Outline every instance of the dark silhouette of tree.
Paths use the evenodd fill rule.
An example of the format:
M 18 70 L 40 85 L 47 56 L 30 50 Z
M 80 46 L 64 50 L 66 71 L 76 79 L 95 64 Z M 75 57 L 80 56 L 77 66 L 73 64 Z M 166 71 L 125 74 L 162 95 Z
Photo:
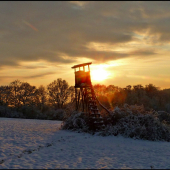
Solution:
M 12 82 L 8 85 L 11 87 L 11 94 L 12 92 L 11 101 L 11 105 L 14 105 L 14 107 L 19 107 L 20 101 L 20 87 L 22 83 L 20 80 L 16 80 Z
M 12 94 L 11 97 L 12 101 L 11 99 L 11 105 L 14 105 L 14 107 L 18 108 L 23 105 L 30 105 L 34 103 L 34 95 L 36 88 L 35 86 L 31 86 L 30 84 L 26 82 L 21 82 L 20 80 L 16 80 L 10 83 L 11 93 Z
M 6 106 L 10 105 L 11 101 L 11 87 L 9 86 L 1 86 L 0 91 L 1 95 L 0 93 L 1 103 L 2 105 L 6 105 Z
M 133 86 L 130 85 L 126 86 L 127 91 L 130 92 L 132 87 Z
M 152 96 L 157 95 L 158 90 L 160 89 L 152 84 L 150 84 L 145 86 L 145 90 L 147 94 L 149 97 L 154 97 Z
M 4 87 L 2 85 L 0 88 L 0 105 L 3 105 L 4 104 L 3 99 L 3 95 Z
M 21 82 L 20 80 L 16 80 L 12 81 L 9 85 L 5 86 L 0 86 L 0 102 L 1 110 L 6 110 L 0 113 L 1 116 L 5 115 L 10 116 L 11 112 L 10 113 L 10 109 L 19 113 L 23 113 L 23 117 L 28 118 L 41 118 L 45 119 L 51 116 L 54 119 L 57 110 L 58 109 L 62 110 L 70 107 L 73 103 L 75 95 L 75 90 L 73 86 L 69 86 L 66 80 L 61 80 L 63 79 L 59 78 L 48 85 L 47 88 L 41 85 L 37 88 L 33 86 L 26 82 Z M 115 106 L 120 106 L 120 107 L 126 103 L 130 105 L 143 105 L 147 111 L 148 110 L 153 109 L 157 111 L 166 111 L 170 113 L 170 89 L 166 89 L 160 90 L 160 88 L 153 85 L 154 84 L 149 84 L 144 87 L 140 84 L 134 85 L 127 85 L 124 89 L 114 85 L 108 85 L 108 86 L 97 84 L 93 86 L 96 96 L 103 105 L 110 109 L 114 109 Z M 66 110 L 69 111 L 69 109 Z
M 73 87 L 69 87 L 68 82 L 67 84 L 66 80 L 62 80 L 61 78 L 57 78 L 59 79 L 55 80 L 47 86 L 49 97 L 49 102 L 56 108 L 63 108 L 64 104 L 68 101 L 69 97 L 73 91 Z
M 31 106 L 36 104 L 35 101 L 35 94 L 36 88 L 35 86 L 31 86 L 29 83 L 25 82 L 23 82 L 20 87 L 20 92 L 19 90 L 20 98 L 20 105 L 29 105 Z
M 46 88 L 42 85 L 41 84 L 37 90 L 36 88 L 35 95 L 35 100 L 36 106 L 37 106 L 39 110 L 41 110 L 42 113 L 44 110 L 44 108 L 47 102 L 47 92 Z

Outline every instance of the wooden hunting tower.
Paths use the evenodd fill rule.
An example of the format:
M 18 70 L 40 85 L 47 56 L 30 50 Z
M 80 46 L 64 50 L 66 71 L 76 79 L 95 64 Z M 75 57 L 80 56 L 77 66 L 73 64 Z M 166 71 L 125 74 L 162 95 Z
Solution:
M 86 63 L 73 66 L 72 68 L 74 68 L 75 72 L 75 88 L 79 88 L 89 86 L 91 86 L 90 70 L 90 69 L 89 65 L 93 63 L 92 62 L 90 63 Z M 88 66 L 88 70 L 86 72 L 85 70 L 85 66 Z M 75 69 L 78 68 L 78 70 Z
M 103 118 L 101 116 L 97 106 L 97 101 L 99 105 L 100 105 L 106 110 L 109 112 L 98 100 L 93 89 L 91 81 L 90 72 L 90 65 L 93 63 L 92 62 L 86 63 L 85 63 L 73 66 L 72 68 L 75 70 L 75 93 L 76 109 L 77 111 L 81 111 L 87 116 L 90 118 L 94 128 L 97 129 L 98 129 L 104 126 L 103 122 Z M 87 66 L 87 71 L 86 69 Z

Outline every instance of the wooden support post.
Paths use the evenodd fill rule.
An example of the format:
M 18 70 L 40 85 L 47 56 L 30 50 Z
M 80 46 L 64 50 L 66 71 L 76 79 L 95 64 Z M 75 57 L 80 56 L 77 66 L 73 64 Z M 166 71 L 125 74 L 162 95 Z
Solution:
M 84 92 L 83 88 L 81 88 L 82 100 L 82 106 L 83 108 L 82 109 L 84 113 Z
M 80 92 L 79 90 L 78 99 L 77 110 L 78 110 L 80 102 Z
M 78 105 L 77 100 L 77 88 L 75 88 L 75 94 L 76 106 L 76 111 L 77 109 L 77 103 Z

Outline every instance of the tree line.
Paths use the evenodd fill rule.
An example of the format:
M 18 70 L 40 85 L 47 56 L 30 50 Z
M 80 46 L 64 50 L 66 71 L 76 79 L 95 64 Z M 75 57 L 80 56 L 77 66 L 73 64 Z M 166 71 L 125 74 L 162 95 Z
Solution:
M 166 89 L 160 90 L 160 88 L 152 84 L 150 84 L 143 86 L 141 84 L 132 86 L 130 85 L 126 86 L 125 88 L 121 88 L 117 86 L 111 85 L 108 86 L 97 84 L 94 87 L 96 95 L 100 101 L 102 103 L 108 107 L 108 108 L 112 109 L 116 106 L 122 106 L 126 103 L 130 105 L 143 105 L 145 108 L 147 110 L 153 109 L 157 111 L 161 111 L 160 110 L 169 112 L 170 114 L 170 89 Z
M 62 80 L 61 78 L 57 78 L 59 79 L 55 80 L 46 87 L 42 85 L 37 88 L 36 86 L 33 86 L 26 82 L 21 82 L 20 80 L 16 80 L 10 83 L 9 85 L 0 87 L 0 104 L 3 105 L 11 107 L 18 108 L 24 105 L 31 106 L 35 106 L 41 110 L 43 110 L 44 105 L 48 105 L 55 108 L 63 108 L 65 104 L 66 103 L 73 98 L 74 88 L 73 86 L 69 86 L 66 80 Z
M 42 85 L 38 87 L 30 85 L 29 83 L 18 80 L 12 81 L 9 85 L 5 86 L 0 86 L 0 116 L 7 115 L 7 111 L 8 113 L 10 108 L 14 111 L 22 113 L 24 118 L 41 118 L 56 119 L 56 115 L 62 112 L 63 115 L 62 109 L 64 109 L 74 101 L 75 93 L 74 86 L 70 86 L 66 80 L 62 80 L 62 78 L 58 78 L 46 86 L 46 87 Z M 124 88 L 121 88 L 117 86 L 111 85 L 106 86 L 106 85 L 97 84 L 93 86 L 96 95 L 100 102 L 108 108 L 108 109 L 113 110 L 117 106 L 121 107 L 126 103 L 130 105 L 143 105 L 147 109 L 161 110 L 166 111 L 170 113 L 170 89 L 159 90 L 161 89 L 151 84 L 145 85 L 145 87 L 139 84 L 133 86 L 129 85 Z M 8 115 L 10 117 L 11 111 Z
M 30 85 L 28 82 L 23 82 L 19 80 L 12 81 L 9 85 L 5 86 L 0 86 L 0 116 L 11 117 L 10 114 L 14 113 L 12 111 L 24 113 L 21 117 L 27 118 L 38 118 L 38 117 L 46 119 L 48 117 L 51 111 L 52 113 L 51 117 L 54 117 L 54 114 L 56 115 L 56 112 L 53 114 L 54 110 L 60 110 L 67 106 L 66 105 L 66 104 L 72 101 L 74 96 L 74 87 L 69 85 L 66 80 L 61 80 L 63 79 L 59 78 L 58 79 L 47 85 L 46 87 L 42 85 L 38 87 Z M 18 113 L 16 117 L 20 117 Z M 52 119 L 54 118 L 50 118 L 48 119 Z M 41 114 L 43 113 L 44 115 Z

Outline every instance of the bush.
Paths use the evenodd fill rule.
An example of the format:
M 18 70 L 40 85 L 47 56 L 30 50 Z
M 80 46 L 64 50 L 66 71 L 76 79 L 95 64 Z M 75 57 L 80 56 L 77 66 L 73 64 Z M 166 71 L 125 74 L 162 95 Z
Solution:
M 46 109 L 49 110 L 43 113 L 35 107 L 33 106 L 23 105 L 25 106 L 21 106 L 16 112 L 16 109 L 14 108 L 10 108 L 6 106 L 0 106 L 0 117 L 17 118 L 35 119 L 40 119 L 57 120 L 63 120 L 65 115 L 65 110 L 61 109 L 53 110 L 55 109 Z
M 29 119 L 33 119 L 37 118 L 37 117 L 40 113 L 40 111 L 35 108 L 36 107 L 30 106 L 25 105 L 19 108 L 19 113 L 20 111 L 23 115 L 23 118 Z
M 75 103 L 71 102 L 69 103 L 68 103 L 64 109 L 64 116 L 63 120 L 66 120 L 68 118 L 74 113 L 75 109 Z
M 161 122 L 165 123 L 169 125 L 170 125 L 170 113 L 168 113 L 164 111 L 158 111 L 157 114 L 158 112 L 158 116 L 157 116 Z
M 52 120 L 63 120 L 64 116 L 64 110 L 62 109 L 53 110 L 55 109 L 51 110 L 48 110 L 50 111 L 43 113 L 46 115 L 47 119 Z
M 106 136 L 111 135 L 116 135 L 114 136 L 120 135 L 136 139 L 141 139 L 155 141 L 157 140 L 162 141 L 170 141 L 170 127 L 166 124 L 165 123 L 160 121 L 159 114 L 153 110 L 147 111 L 144 109 L 143 105 L 141 106 L 134 105 L 128 106 L 130 105 L 125 104 L 122 108 L 116 107 L 110 115 L 104 118 L 105 128 L 99 131 L 98 135 Z M 83 132 L 91 132 L 93 124 L 91 124 L 90 119 L 83 114 L 81 113 L 73 112 L 70 117 L 68 117 L 64 122 L 63 120 L 62 129 L 72 130 L 76 131 L 77 130 Z
M 127 137 L 138 139 L 142 139 L 155 141 L 156 140 L 161 140 L 170 141 L 170 131 L 169 126 L 168 126 L 162 122 L 160 120 L 157 116 L 158 114 L 151 110 L 152 111 L 145 111 L 145 110 L 143 106 L 138 106 L 134 105 L 130 106 L 129 105 L 125 105 L 123 106 L 125 107 L 121 108 L 116 107 L 110 117 L 110 120 L 108 117 L 106 124 L 106 128 L 99 134 L 105 136 L 112 135 L 116 135 L 114 136 L 121 135 Z
M 167 103 L 165 106 L 166 111 L 170 113 L 170 103 Z
M 10 117 L 11 111 L 11 109 L 6 106 L 0 106 L 0 117 Z
M 161 140 L 170 141 L 170 132 L 168 127 L 164 124 L 159 121 L 160 120 L 156 118 L 152 115 L 145 115 L 139 114 L 141 115 L 128 115 L 128 116 L 121 119 L 115 124 L 117 125 L 108 125 L 100 134 L 104 136 L 113 135 L 117 136 L 119 134 L 123 136 L 138 139 L 142 139 L 155 141 L 156 140 Z
M 89 131 L 89 127 L 88 118 L 81 113 L 79 113 L 75 111 L 73 112 L 72 113 L 70 117 L 68 117 L 64 122 L 63 120 L 62 129 L 65 130 L 71 130 L 76 131 L 76 130 L 80 131 L 85 132 Z

